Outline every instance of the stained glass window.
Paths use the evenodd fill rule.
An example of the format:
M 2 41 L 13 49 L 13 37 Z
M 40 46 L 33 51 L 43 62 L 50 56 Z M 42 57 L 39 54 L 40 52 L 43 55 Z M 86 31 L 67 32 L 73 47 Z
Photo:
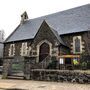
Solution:
M 73 52 L 74 54 L 81 53 L 82 53 L 82 45 L 81 36 L 74 36 L 73 39 Z
M 75 40 L 75 52 L 80 52 L 80 39 L 77 37 Z

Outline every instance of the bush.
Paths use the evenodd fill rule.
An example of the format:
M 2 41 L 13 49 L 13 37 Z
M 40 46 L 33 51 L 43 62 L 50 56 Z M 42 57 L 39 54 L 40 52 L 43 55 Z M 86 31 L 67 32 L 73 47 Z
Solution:
M 81 68 L 84 70 L 88 69 L 87 68 L 87 62 L 82 62 L 81 64 Z

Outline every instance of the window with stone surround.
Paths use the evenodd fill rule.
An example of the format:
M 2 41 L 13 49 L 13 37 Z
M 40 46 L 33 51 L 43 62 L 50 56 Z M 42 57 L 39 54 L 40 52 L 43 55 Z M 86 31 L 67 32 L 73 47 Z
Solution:
M 22 43 L 21 50 L 21 56 L 27 56 L 28 52 L 27 42 L 23 42 L 25 43 Z
M 73 39 L 73 53 L 76 54 L 82 53 L 82 45 L 81 36 L 74 36 Z
M 15 44 L 10 44 L 9 52 L 9 56 L 14 56 L 15 54 Z

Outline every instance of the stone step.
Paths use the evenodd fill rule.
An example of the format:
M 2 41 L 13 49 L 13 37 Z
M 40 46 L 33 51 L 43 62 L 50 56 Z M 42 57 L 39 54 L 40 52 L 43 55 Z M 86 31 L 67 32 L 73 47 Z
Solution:
M 22 76 L 9 76 L 6 78 L 10 79 L 14 79 L 23 80 L 25 78 Z

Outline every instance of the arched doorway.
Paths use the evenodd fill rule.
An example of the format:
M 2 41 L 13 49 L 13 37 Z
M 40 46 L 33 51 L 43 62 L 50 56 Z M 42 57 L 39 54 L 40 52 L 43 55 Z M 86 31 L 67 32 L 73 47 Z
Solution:
M 39 51 L 39 62 L 40 62 L 46 58 L 49 54 L 50 52 L 50 48 L 48 44 L 44 42 L 45 43 L 41 44 Z

